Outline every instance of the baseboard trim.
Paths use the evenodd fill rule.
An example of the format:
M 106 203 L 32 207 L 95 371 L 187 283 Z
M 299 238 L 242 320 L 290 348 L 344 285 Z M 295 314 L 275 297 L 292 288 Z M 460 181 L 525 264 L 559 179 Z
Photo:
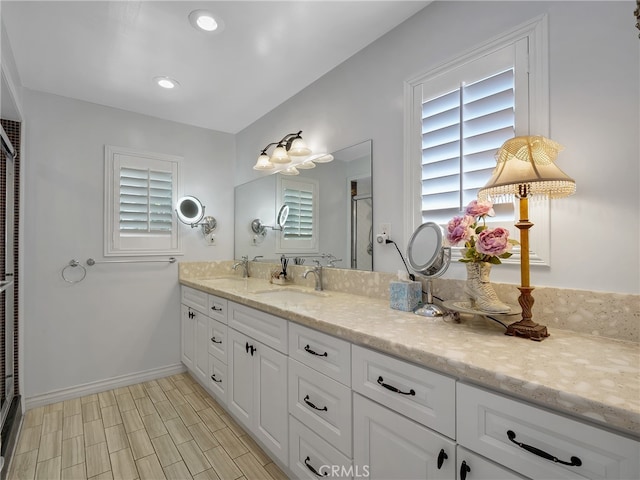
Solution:
M 181 363 L 130 374 L 58 390 L 53 391 L 25 398 L 25 411 L 34 408 L 66 400 L 101 392 L 112 389 L 152 380 L 166 376 L 182 373 L 186 371 L 185 366 Z

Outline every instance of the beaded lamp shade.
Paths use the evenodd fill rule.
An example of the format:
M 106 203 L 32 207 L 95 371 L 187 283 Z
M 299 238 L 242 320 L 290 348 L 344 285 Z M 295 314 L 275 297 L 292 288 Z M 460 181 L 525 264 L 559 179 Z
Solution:
M 496 166 L 490 179 L 477 195 L 480 200 L 490 199 L 495 203 L 499 203 L 512 200 L 513 196 L 522 197 L 522 188 L 526 189 L 525 196 L 543 196 L 551 198 L 559 198 L 571 195 L 576 191 L 575 181 L 563 172 L 554 162 L 558 154 L 563 148 L 560 144 L 541 136 L 519 136 L 506 141 L 496 155 Z

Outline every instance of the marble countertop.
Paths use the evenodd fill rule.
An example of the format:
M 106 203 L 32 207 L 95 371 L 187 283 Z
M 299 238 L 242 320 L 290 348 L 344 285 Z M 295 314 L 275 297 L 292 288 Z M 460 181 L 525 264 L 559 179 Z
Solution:
M 604 424 L 637 437 L 640 433 L 640 347 L 638 343 L 615 340 L 554 329 L 549 337 L 539 342 L 503 335 L 504 328 L 496 323 L 477 317 L 464 318 L 461 323 L 427 318 L 389 308 L 389 299 L 376 299 L 334 291 L 318 292 L 298 285 L 278 286 L 261 279 L 232 277 L 206 278 L 181 278 L 180 283 L 290 320 L 364 346 L 396 356 L 469 382 L 490 387 L 545 406 Z M 273 291 L 294 290 L 308 295 L 269 295 Z

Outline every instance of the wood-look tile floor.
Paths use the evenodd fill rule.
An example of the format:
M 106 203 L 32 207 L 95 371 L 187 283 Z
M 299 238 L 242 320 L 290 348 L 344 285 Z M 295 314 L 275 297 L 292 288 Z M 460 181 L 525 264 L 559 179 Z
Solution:
M 191 480 L 252 480 L 256 479 L 279 480 L 288 478 L 260 448 L 206 391 L 186 373 L 172 376 L 32 409 L 26 412 L 8 478 L 12 480 L 55 480 L 59 479 L 124 480 Z

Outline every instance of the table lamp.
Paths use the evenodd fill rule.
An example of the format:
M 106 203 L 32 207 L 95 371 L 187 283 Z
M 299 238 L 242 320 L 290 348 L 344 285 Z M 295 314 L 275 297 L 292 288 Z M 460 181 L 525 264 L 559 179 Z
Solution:
M 521 283 L 518 301 L 522 309 L 522 319 L 508 326 L 506 334 L 540 341 L 549 336 L 546 327 L 533 321 L 532 316 L 533 297 L 531 293 L 533 289 L 530 285 L 529 230 L 534 224 L 529 221 L 528 202 L 530 197 L 562 198 L 575 193 L 575 181 L 559 169 L 554 163 L 559 151 L 563 149 L 562 145 L 542 136 L 519 136 L 506 141 L 496 154 L 496 166 L 489 181 L 478 193 L 478 200 L 490 200 L 496 203 L 502 203 L 515 197 L 519 199 L 519 210 L 520 220 L 514 225 L 520 230 L 521 260 Z

